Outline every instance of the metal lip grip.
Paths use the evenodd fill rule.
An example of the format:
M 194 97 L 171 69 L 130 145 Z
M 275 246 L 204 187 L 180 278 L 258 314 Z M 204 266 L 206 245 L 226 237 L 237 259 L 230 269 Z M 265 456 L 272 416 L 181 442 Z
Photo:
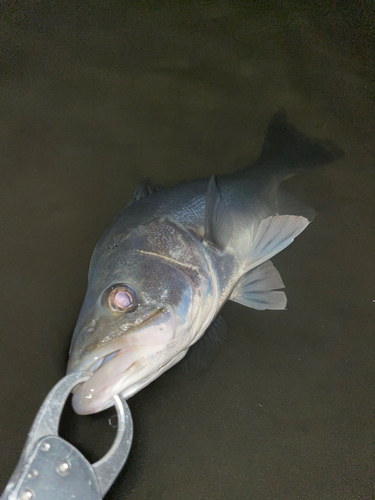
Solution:
M 115 480 L 125 463 L 131 447 L 133 432 L 133 425 L 130 411 L 125 400 L 120 396 L 115 396 L 114 401 L 118 416 L 118 425 L 116 438 L 111 448 L 103 458 L 94 464 L 90 464 L 86 458 L 72 445 L 58 435 L 59 420 L 67 398 L 74 387 L 90 378 L 91 374 L 85 373 L 73 373 L 66 376 L 56 384 L 50 392 L 40 408 L 34 421 L 20 459 L 2 495 L 0 500 L 98 500 L 103 498 Z

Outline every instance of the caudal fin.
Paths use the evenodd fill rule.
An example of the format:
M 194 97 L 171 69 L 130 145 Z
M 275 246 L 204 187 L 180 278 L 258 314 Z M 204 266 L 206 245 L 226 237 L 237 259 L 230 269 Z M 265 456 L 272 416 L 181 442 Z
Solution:
M 287 120 L 286 114 L 284 110 L 280 110 L 272 119 L 267 130 L 263 147 L 259 158 L 256 163 L 259 166 L 275 167 L 279 170 L 284 167 L 287 172 L 291 174 L 299 170 L 310 169 L 334 162 L 344 156 L 344 152 L 330 142 L 309 138 L 301 133 L 291 124 Z

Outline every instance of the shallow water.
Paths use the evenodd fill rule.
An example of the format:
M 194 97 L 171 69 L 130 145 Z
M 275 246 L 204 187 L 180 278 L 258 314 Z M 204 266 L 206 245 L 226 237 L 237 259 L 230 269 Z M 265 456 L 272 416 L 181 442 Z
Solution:
M 1 335 L 0 486 L 1 491 L 17 461 L 32 421 L 48 390 L 64 375 L 70 338 L 84 296 L 89 259 L 99 236 L 129 199 L 136 185 L 145 177 L 161 185 L 234 171 L 258 157 L 268 120 L 280 106 L 285 107 L 290 121 L 310 136 L 331 139 L 347 153 L 343 161 L 287 181 L 288 190 L 317 209 L 319 217 L 292 245 L 273 260 L 286 285 L 288 311 L 260 313 L 229 302 L 222 311 L 230 329 L 214 360 L 199 376 L 188 376 L 178 365 L 129 401 L 135 424 L 135 439 L 129 461 L 107 498 L 147 499 L 364 500 L 374 498 L 375 390 L 374 191 L 374 26 L 370 10 L 329 7 L 322 3 L 312 11 L 287 2 L 250 10 L 245 3 L 174 3 L 168 8 L 147 2 L 109 2 L 83 2 L 6 4 L 0 16 L 0 107 L 0 161 L 2 177 L 0 200 L 1 249 Z M 61 431 L 93 459 L 102 455 L 113 438 L 113 409 L 93 417 L 75 417 L 67 407 Z

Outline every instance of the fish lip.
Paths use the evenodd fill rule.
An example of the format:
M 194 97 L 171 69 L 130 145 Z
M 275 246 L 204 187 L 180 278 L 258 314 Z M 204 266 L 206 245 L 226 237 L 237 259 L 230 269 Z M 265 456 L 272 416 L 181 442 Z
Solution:
M 150 352 L 145 352 L 145 345 L 137 345 L 129 348 L 118 351 L 116 355 L 110 358 L 108 362 L 104 363 L 94 372 L 92 372 L 90 378 L 86 381 L 74 388 L 72 404 L 74 409 L 78 414 L 85 415 L 99 412 L 107 408 L 113 404 L 113 396 L 116 394 L 121 394 L 124 388 L 113 391 L 113 387 L 119 383 L 126 373 L 130 373 L 132 377 L 131 369 L 144 359 Z M 120 366 L 123 364 L 115 359 L 124 355 L 129 354 L 130 358 L 128 365 L 121 368 L 112 376 L 106 376 L 114 370 L 116 371 L 116 365 Z M 151 354 L 160 352 L 169 342 L 163 344 L 155 345 L 151 350 Z M 91 392 L 97 393 L 97 397 L 91 400 L 95 394 Z M 131 358 L 135 353 L 135 358 Z M 89 403 L 86 399 L 90 399 Z
M 93 363 L 87 372 L 94 373 L 102 366 L 112 359 L 118 354 L 119 354 L 121 350 L 119 349 L 118 349 L 104 356 L 103 356 Z
M 108 362 L 124 353 L 132 350 L 136 348 L 130 346 L 122 349 L 118 349 L 107 354 L 103 356 L 93 363 L 90 368 L 86 371 L 89 373 L 93 374 L 97 372 L 99 370 Z
M 118 337 L 106 343 L 102 346 L 93 349 L 92 352 L 102 351 L 103 355 L 96 355 L 92 360 L 89 352 L 75 367 L 76 368 L 66 370 L 68 373 L 79 372 L 84 372 L 95 373 L 106 363 L 102 362 L 94 371 L 92 368 L 95 364 L 100 362 L 104 358 L 112 356 L 114 352 L 119 351 L 114 357 L 121 353 L 125 352 L 126 348 L 120 346 L 127 340 L 128 336 L 143 327 L 150 321 L 160 314 L 167 312 L 171 308 L 163 306 L 161 307 L 152 312 L 147 318 L 137 325 L 134 326 Z M 112 347 L 117 344 L 119 344 L 118 349 Z M 81 362 L 86 360 L 86 363 Z M 131 350 L 131 347 L 127 348 Z
M 134 365 L 141 363 L 140 372 L 136 371 L 135 378 L 144 377 L 154 365 L 144 364 L 144 359 L 164 351 L 170 343 L 174 342 L 176 337 L 176 319 L 173 307 L 164 307 L 158 309 L 144 321 L 132 329 L 133 334 L 128 334 L 129 330 L 123 335 L 93 350 L 84 357 L 70 372 L 80 372 L 85 371 L 92 374 L 89 384 L 83 383 L 74 390 L 73 405 L 76 412 L 80 414 L 86 414 L 95 413 L 104 409 L 114 394 L 118 394 L 127 388 L 126 383 L 131 380 L 127 374 L 132 373 L 130 376 L 132 381 Z

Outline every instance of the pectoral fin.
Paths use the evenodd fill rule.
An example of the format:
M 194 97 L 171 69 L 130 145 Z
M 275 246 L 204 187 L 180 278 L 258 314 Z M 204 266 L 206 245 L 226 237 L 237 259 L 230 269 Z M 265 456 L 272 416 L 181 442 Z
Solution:
M 277 289 L 285 288 L 283 282 L 279 273 L 270 261 L 268 261 L 243 275 L 239 281 L 230 298 L 231 300 L 252 308 L 260 310 L 270 309 L 277 310 L 286 308 L 287 299 L 285 293 Z
M 206 200 L 205 219 L 205 233 L 203 243 L 209 243 L 220 250 L 224 250 L 228 244 L 233 232 L 233 220 L 226 206 L 214 176 L 212 176 L 209 183 Z
M 288 246 L 309 224 L 309 220 L 302 216 L 296 216 L 284 215 L 282 216 L 275 216 L 262 220 L 258 227 L 254 232 L 251 238 L 250 248 L 245 259 L 244 266 L 244 270 L 250 270 L 268 260 Z

